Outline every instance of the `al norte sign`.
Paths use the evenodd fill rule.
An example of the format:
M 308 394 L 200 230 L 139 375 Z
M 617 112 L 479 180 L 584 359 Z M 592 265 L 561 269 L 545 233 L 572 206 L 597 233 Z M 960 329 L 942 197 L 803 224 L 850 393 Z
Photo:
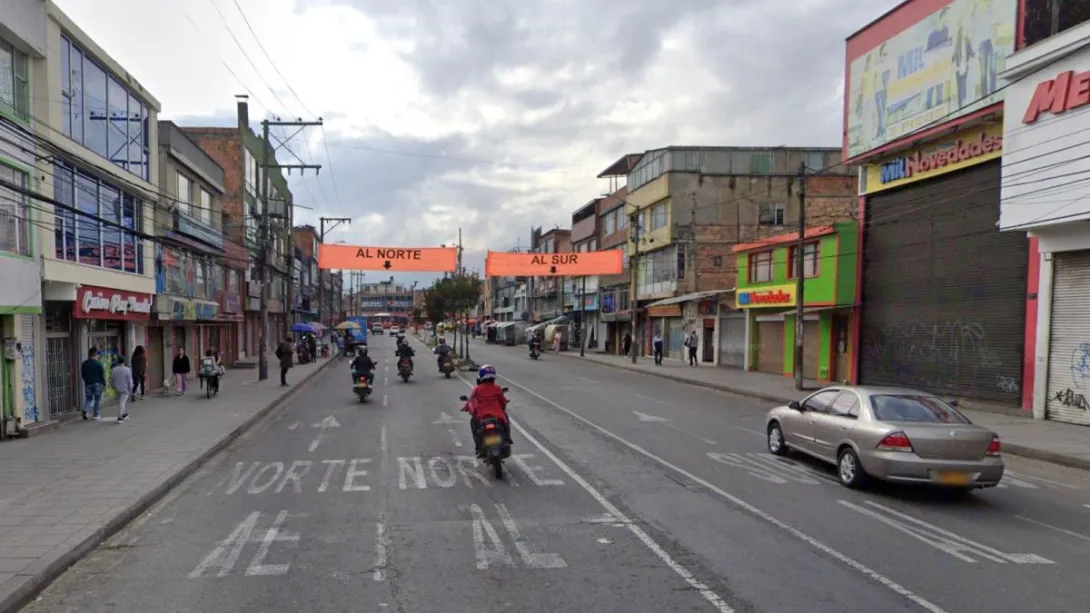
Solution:
M 764 308 L 793 307 L 796 303 L 796 286 L 792 284 L 767 286 L 753 288 L 737 289 L 735 296 L 736 308 L 740 309 L 751 308 Z
M 1001 124 L 988 124 L 960 132 L 942 141 L 927 144 L 900 156 L 867 166 L 864 190 L 865 194 L 879 192 L 962 169 L 1001 157 L 1003 148 L 1003 128 Z

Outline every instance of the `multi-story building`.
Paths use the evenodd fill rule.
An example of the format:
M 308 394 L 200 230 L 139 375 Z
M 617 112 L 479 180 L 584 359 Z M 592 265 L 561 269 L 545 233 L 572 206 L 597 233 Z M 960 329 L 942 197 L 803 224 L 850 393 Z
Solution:
M 263 161 L 267 157 L 270 165 L 276 164 L 274 149 L 254 133 L 250 125 L 247 98 L 241 95 L 237 105 L 237 126 L 228 128 L 212 127 L 183 127 L 182 131 L 195 142 L 224 169 L 226 191 L 223 198 L 224 236 L 227 241 L 242 245 L 249 251 L 251 264 L 243 279 L 244 285 L 245 314 L 240 351 L 248 356 L 257 356 L 262 333 L 259 312 L 263 287 L 267 291 L 269 316 L 268 343 L 271 352 L 276 338 L 286 335 L 290 324 L 286 314 L 286 300 L 292 272 L 290 229 L 288 212 L 292 204 L 292 196 L 283 173 L 277 167 L 265 173 Z M 266 258 L 263 267 L 260 259 L 264 222 L 267 222 Z M 266 177 L 268 182 L 268 200 L 263 202 L 261 194 Z M 261 277 L 262 269 L 268 274 L 268 283 L 263 286 Z
M 630 166 L 626 182 L 625 215 L 639 222 L 629 229 L 628 253 L 637 263 L 632 296 L 641 307 L 635 335 L 636 347 L 647 354 L 654 334 L 662 336 L 668 355 L 681 358 L 685 334 L 692 329 L 698 333 L 700 360 L 713 364 L 738 362 L 741 356 L 725 350 L 743 343 L 744 325 L 736 325 L 743 317 L 727 299 L 735 287 L 735 263 L 730 250 L 733 245 L 756 241 L 799 226 L 800 188 L 805 188 L 807 226 L 819 226 L 850 218 L 857 207 L 855 170 L 840 165 L 841 151 L 835 148 L 668 147 L 645 152 L 633 165 L 628 155 L 622 160 Z
M 566 301 L 566 310 L 570 309 L 577 324 L 572 340 L 582 344 L 589 349 L 597 348 L 601 342 L 598 332 L 598 275 L 567 278 L 567 295 L 572 298 Z M 580 253 L 597 251 L 599 234 L 597 209 L 600 197 L 582 206 L 573 213 L 571 223 L 571 251 Z
M 1029 0 L 1020 50 L 1009 56 L 1000 78 L 1006 81 L 1000 210 L 999 226 L 1016 240 L 1025 232 L 1030 232 L 1030 270 L 1027 281 L 1024 387 L 1030 392 L 1023 408 L 1031 408 L 1034 417 L 1090 426 L 1090 236 L 1085 227 L 1090 218 L 1090 190 L 1081 178 L 1090 167 L 1090 147 L 1083 136 L 1090 127 L 1090 110 L 1082 92 L 1090 70 L 1090 11 L 1085 3 L 1051 3 Z
M 317 265 L 317 256 L 320 240 L 316 229 L 308 224 L 292 228 L 292 237 L 294 252 L 293 267 L 294 301 L 292 308 L 292 323 L 321 322 L 319 299 L 321 295 L 320 289 L 322 280 Z
M 1033 351 L 1026 348 L 1026 330 L 1033 330 L 1037 295 L 1029 262 L 1036 262 L 1035 247 L 1022 231 L 1000 232 L 1001 158 L 1006 147 L 1002 123 L 1004 96 L 1009 94 L 1000 79 L 1017 44 L 1020 0 L 934 2 L 908 0 L 846 39 L 845 160 L 860 165 L 861 204 L 856 215 L 861 226 L 859 250 L 863 255 L 857 301 L 862 313 L 850 339 L 859 355 L 854 381 L 867 384 L 905 385 L 974 401 L 1014 406 L 1031 404 L 1033 384 Z M 976 41 L 970 57 L 954 51 L 968 31 Z M 1038 179 L 1027 173 L 1021 182 L 1035 183 Z M 1014 109 L 1019 119 L 1025 108 Z
M 625 256 L 623 273 L 615 275 L 598 275 L 599 294 L 598 299 L 599 309 L 597 338 L 601 340 L 602 348 L 608 353 L 620 354 L 623 350 L 622 341 L 624 335 L 632 333 L 629 297 L 630 276 L 629 271 L 629 258 Z M 598 199 L 596 208 L 599 250 L 619 249 L 627 252 L 629 218 L 625 211 L 626 187 L 619 187 L 608 196 Z M 638 156 L 628 156 L 619 162 L 620 166 L 611 172 L 624 174 L 614 175 L 608 170 L 599 176 L 626 176 L 630 166 L 624 162 L 638 162 Z
M 20 337 L 24 348 L 37 345 L 44 352 L 38 362 L 47 392 L 39 395 L 42 409 L 26 410 L 26 423 L 54 419 L 76 409 L 84 394 L 75 369 L 92 346 L 109 370 L 117 357 L 131 354 L 136 345 L 147 345 L 155 284 L 156 204 L 160 199 L 157 122 L 160 104 L 139 82 L 50 1 L 22 2 L 24 11 L 5 11 L 33 20 L 44 51 L 31 59 L 33 101 L 31 123 L 42 154 L 35 168 L 37 190 L 54 200 L 36 204 L 40 230 L 36 235 L 39 245 L 53 244 L 55 248 L 42 250 L 44 321 L 36 336 L 32 326 L 21 326 Z
M 534 322 L 545 321 L 559 317 L 564 314 L 565 294 L 565 280 L 561 277 L 534 277 L 530 283 L 531 317 Z M 535 253 L 565 253 L 571 251 L 571 230 L 556 228 L 543 232 L 540 227 L 531 231 L 531 251 Z
M 31 87 L 45 72 L 46 39 L 45 12 L 43 3 L 24 0 L 15 4 L 26 6 L 0 12 L 0 220 L 3 230 L 0 234 L 0 279 L 0 328 L 6 337 L 18 338 L 18 359 L 0 361 L 0 383 L 3 427 L 0 436 L 10 434 L 20 426 L 46 419 L 69 408 L 68 395 L 51 411 L 47 402 L 48 395 L 41 384 L 44 361 L 40 316 L 42 309 L 42 287 L 39 259 L 47 249 L 35 225 L 43 216 L 39 211 L 41 205 L 32 201 L 30 192 L 35 188 L 37 139 L 34 101 L 36 94 Z M 69 370 L 70 356 L 65 355 L 59 373 L 71 391 Z
M 324 323 L 330 327 L 334 326 L 345 318 L 346 314 L 343 298 L 344 284 L 343 271 L 325 271 L 329 282 L 324 295 L 323 302 Z
M 359 314 L 367 319 L 369 324 L 376 323 L 403 325 L 407 325 L 411 316 L 414 297 L 414 288 L 394 281 L 393 276 L 385 281 L 361 284 L 358 290 Z
M 224 314 L 221 309 L 228 286 L 239 287 L 238 270 L 227 267 L 227 249 L 223 236 L 222 199 L 226 190 L 224 169 L 171 121 L 159 121 L 158 126 L 158 145 L 159 183 L 162 205 L 156 210 L 155 221 L 161 238 L 157 250 L 157 278 L 155 304 L 148 340 L 150 387 L 157 388 L 160 383 L 170 378 L 170 358 L 181 347 L 190 355 L 202 355 L 206 348 L 216 348 L 227 363 L 232 363 L 237 356 L 237 323 L 240 313 Z

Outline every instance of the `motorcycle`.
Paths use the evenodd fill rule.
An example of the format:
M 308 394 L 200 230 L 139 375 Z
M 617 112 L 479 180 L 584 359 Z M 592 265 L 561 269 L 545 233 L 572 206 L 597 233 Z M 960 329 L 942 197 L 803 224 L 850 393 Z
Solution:
M 540 344 L 534 343 L 530 344 L 529 354 L 532 360 L 537 360 L 540 356 Z
M 372 389 L 370 385 L 368 375 L 365 373 L 358 373 L 356 376 L 356 381 L 354 384 L 354 392 L 361 403 L 367 402 L 367 398 L 371 393 Z
M 398 365 L 398 375 L 407 383 L 412 374 L 412 366 L 409 358 L 400 358 Z
M 479 433 L 482 438 L 482 461 L 492 467 L 494 478 L 502 480 L 504 476 L 503 461 L 511 456 L 511 447 L 506 429 L 507 425 L 501 420 L 494 418 L 487 418 L 478 423 Z M 459 398 L 464 402 L 468 401 L 468 397 L 463 395 Z M 504 387 L 502 391 L 507 392 L 508 388 Z
M 444 374 L 446 378 L 450 379 L 455 369 L 453 359 L 450 355 L 444 355 L 441 360 L 440 371 Z

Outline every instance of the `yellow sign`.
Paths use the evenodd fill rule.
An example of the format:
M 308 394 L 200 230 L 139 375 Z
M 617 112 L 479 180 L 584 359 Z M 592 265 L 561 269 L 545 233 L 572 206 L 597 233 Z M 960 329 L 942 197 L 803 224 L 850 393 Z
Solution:
M 952 172 L 1001 157 L 1003 149 L 1003 125 L 993 124 L 965 130 L 943 140 L 929 144 L 867 166 L 863 193 L 869 194 L 886 190 Z
M 793 283 L 784 285 L 766 286 L 736 290 L 736 309 L 755 308 L 783 308 L 796 306 L 796 287 Z

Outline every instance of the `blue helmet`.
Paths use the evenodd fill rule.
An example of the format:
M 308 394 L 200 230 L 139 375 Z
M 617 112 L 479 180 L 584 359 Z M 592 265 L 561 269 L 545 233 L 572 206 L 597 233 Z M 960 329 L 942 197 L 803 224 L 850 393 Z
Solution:
M 478 381 L 493 381 L 497 378 L 496 370 L 493 366 L 489 365 L 484 365 L 479 369 L 478 374 Z

